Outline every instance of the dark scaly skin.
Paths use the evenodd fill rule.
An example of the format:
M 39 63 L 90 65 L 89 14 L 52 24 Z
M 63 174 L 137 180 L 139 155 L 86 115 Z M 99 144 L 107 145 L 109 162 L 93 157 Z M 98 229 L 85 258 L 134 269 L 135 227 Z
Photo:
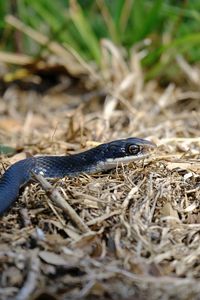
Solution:
M 137 138 L 129 138 L 127 139 L 119 140 L 104 144 L 102 144 L 96 147 L 81 153 L 68 156 L 43 156 L 27 158 L 16 163 L 9 167 L 0 180 L 0 214 L 2 214 L 11 206 L 18 196 L 20 188 L 26 184 L 31 178 L 31 173 L 41 174 L 45 177 L 50 178 L 60 178 L 66 176 L 76 176 L 82 173 L 93 173 L 111 169 L 115 167 L 120 159 L 122 163 L 126 163 L 127 160 L 132 161 L 143 158 L 148 155 L 151 149 L 155 148 L 154 144 L 146 140 Z M 130 153 L 129 150 L 131 145 L 140 147 L 137 153 Z M 116 162 L 112 163 L 115 158 Z

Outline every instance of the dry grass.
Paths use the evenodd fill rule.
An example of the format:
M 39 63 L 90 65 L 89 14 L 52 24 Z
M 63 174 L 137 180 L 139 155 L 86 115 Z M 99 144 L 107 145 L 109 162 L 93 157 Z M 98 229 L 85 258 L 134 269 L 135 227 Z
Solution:
M 134 165 L 124 166 L 108 173 L 91 176 L 84 175 L 77 178 L 66 178 L 50 181 L 80 217 L 88 230 L 83 233 L 61 209 L 54 206 L 38 183 L 32 183 L 27 186 L 12 210 L 0 220 L 0 274 L 0 299 L 9 299 L 95 299 L 199 299 L 200 255 L 200 210 L 199 206 L 200 194 L 200 149 L 199 70 L 195 69 L 191 72 L 191 68 L 179 57 L 177 61 L 182 66 L 185 73 L 183 86 L 176 86 L 172 83 L 165 88 L 160 88 L 155 81 L 144 83 L 140 62 L 143 53 L 133 48 L 133 56 L 128 66 L 125 62 L 122 53 L 106 40 L 101 43 L 104 54 L 102 75 L 98 74 L 91 66 L 87 66 L 87 81 L 81 79 L 87 87 L 97 86 L 101 93 L 106 95 L 105 100 L 92 93 L 74 95 L 62 90 L 62 84 L 41 95 L 32 91 L 22 91 L 15 86 L 8 87 L 1 99 L 0 142 L 21 149 L 20 154 L 8 159 L 3 156 L 1 168 L 2 174 L 6 165 L 23 157 L 27 152 L 33 154 L 58 154 L 73 153 L 101 142 L 131 136 L 147 137 L 159 145 L 156 153 L 150 158 Z

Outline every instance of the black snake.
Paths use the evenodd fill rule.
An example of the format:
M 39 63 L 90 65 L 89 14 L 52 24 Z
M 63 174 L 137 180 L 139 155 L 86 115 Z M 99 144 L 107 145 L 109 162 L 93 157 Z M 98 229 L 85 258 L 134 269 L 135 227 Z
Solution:
M 15 163 L 8 168 L 0 180 L 0 214 L 3 214 L 12 204 L 17 198 L 21 187 L 25 185 L 31 178 L 31 173 L 40 174 L 48 178 L 58 178 L 66 176 L 76 176 L 82 173 L 94 173 L 111 169 L 122 163 L 127 163 L 139 159 L 141 159 L 149 155 L 151 149 L 155 149 L 155 144 L 143 139 L 137 138 L 127 138 L 106 143 L 81 153 L 68 156 L 46 156 L 30 157 Z

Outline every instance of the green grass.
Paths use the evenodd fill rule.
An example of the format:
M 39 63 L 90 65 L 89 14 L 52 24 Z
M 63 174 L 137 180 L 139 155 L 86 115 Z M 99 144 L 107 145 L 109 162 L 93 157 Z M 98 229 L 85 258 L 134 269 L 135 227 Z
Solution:
M 50 40 L 54 40 L 62 44 L 71 46 L 85 59 L 95 61 L 97 65 L 100 65 L 101 58 L 100 39 L 105 37 L 111 39 L 114 43 L 127 49 L 127 53 L 131 54 L 131 50 L 134 45 L 147 38 L 151 39 L 151 44 L 146 47 L 147 53 L 143 60 L 143 65 L 147 72 L 147 78 L 153 78 L 159 76 L 165 76 L 169 75 L 167 66 L 173 64 L 176 54 L 183 54 L 190 63 L 195 63 L 199 61 L 200 57 L 200 2 L 197 0 L 184 1 L 140 0 L 136 1 L 132 0 L 117 0 L 113 1 L 107 0 L 99 0 L 93 1 L 89 0 L 75 1 L 59 0 L 55 1 L 49 0 L 15 0 L 15 5 L 9 5 L 7 1 L 1 1 L 0 12 L 1 48 L 14 52 L 18 48 L 24 49 L 24 53 L 38 56 L 41 52 L 40 46 L 34 44 L 30 37 L 24 36 L 17 40 L 13 38 L 13 30 L 3 21 L 6 14 L 13 14 L 17 17 L 25 24 L 45 34 Z M 169 59 L 164 64 L 161 58 L 163 54 L 167 54 Z

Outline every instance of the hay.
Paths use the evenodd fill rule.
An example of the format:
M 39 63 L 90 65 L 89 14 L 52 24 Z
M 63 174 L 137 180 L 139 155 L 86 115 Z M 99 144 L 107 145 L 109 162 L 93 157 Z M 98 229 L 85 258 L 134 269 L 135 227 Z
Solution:
M 200 268 L 199 264 L 200 256 L 199 230 L 200 216 L 199 202 L 200 198 L 200 141 L 199 78 L 190 75 L 191 68 L 186 68 L 184 87 L 172 83 L 162 89 L 154 80 L 145 84 L 140 62 L 143 53 L 134 48 L 130 65 L 126 64 L 120 51 L 107 41 L 103 41 L 104 65 L 101 79 L 97 87 L 105 97 L 93 94 L 89 97 L 64 91 L 58 93 L 54 90 L 41 94 L 31 91 L 23 91 L 15 86 L 8 87 L 3 95 L 0 124 L 0 142 L 14 147 L 23 153 L 13 159 L 17 160 L 26 154 L 59 154 L 74 153 L 86 148 L 92 147 L 97 143 L 130 136 L 136 136 L 148 138 L 158 144 L 158 150 L 153 156 L 138 163 L 120 167 L 106 174 L 84 175 L 77 178 L 66 178 L 50 181 L 81 219 L 88 231 L 83 232 L 64 211 L 53 204 L 38 183 L 34 182 L 28 185 L 13 208 L 0 221 L 0 259 L 1 263 L 0 298 L 27 299 L 178 299 L 198 299 L 200 290 L 199 284 Z M 1 174 L 13 158 L 9 158 L 1 157 Z M 90 73 L 84 86 L 94 86 Z M 185 66 L 179 56 L 178 62 Z

